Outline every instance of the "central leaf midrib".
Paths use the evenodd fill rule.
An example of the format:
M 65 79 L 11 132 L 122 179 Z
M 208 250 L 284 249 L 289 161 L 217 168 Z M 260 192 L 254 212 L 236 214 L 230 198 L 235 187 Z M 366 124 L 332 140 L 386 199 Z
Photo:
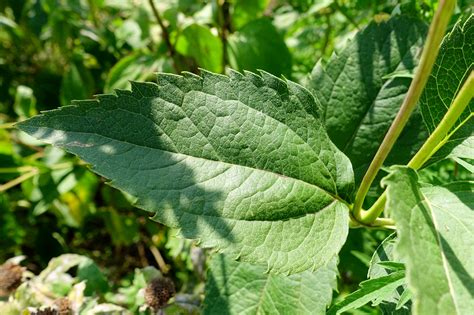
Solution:
M 119 142 L 138 147 L 143 148 L 165 152 L 172 154 L 181 155 L 188 157 L 209 161 L 217 162 L 232 166 L 236 166 L 264 172 L 275 175 L 280 177 L 287 178 L 300 182 L 315 188 L 325 193 L 329 196 L 336 201 L 339 201 L 347 205 L 349 205 L 347 202 L 338 196 L 328 191 L 323 188 L 312 183 L 309 183 L 300 179 L 273 172 L 274 171 L 265 170 L 237 164 L 234 164 L 222 161 L 204 158 L 178 152 L 175 152 L 163 149 L 148 147 L 144 145 L 133 143 L 123 140 L 119 139 L 115 139 L 109 136 L 102 135 L 94 132 L 76 131 L 71 131 L 61 130 L 62 132 L 67 133 L 71 133 L 86 134 L 105 138 L 114 141 Z M 40 126 L 35 128 L 57 131 L 59 129 L 53 129 L 48 127 Z M 66 143 L 62 145 L 57 146 L 70 146 Z M 94 144 L 92 145 L 96 147 L 98 145 Z M 78 145 L 70 145 L 73 147 Z

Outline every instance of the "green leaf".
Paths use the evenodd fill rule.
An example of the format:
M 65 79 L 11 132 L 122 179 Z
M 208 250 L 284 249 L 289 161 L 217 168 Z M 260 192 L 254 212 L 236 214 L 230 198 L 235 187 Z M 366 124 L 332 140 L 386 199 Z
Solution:
M 427 28 L 423 21 L 404 16 L 396 16 L 385 22 L 378 23 L 372 22 L 363 30 L 340 52 L 333 55 L 326 65 L 317 63 L 307 84 L 323 105 L 322 112 L 330 138 L 350 159 L 353 164 L 356 182 L 361 180 L 393 120 L 405 96 L 412 78 L 397 76 L 384 79 L 388 76 L 413 70 L 417 66 L 420 53 Z M 399 139 L 386 163 L 391 164 L 399 164 L 406 163 L 422 144 L 426 137 L 426 132 L 419 114 L 415 113 Z
M 408 286 L 413 295 L 414 302 L 414 314 L 470 314 L 474 308 L 473 294 L 474 290 L 474 250 L 474 240 L 473 236 L 474 226 L 474 200 L 473 196 L 474 184 L 466 182 L 454 183 L 449 185 L 420 188 L 417 179 L 417 174 L 408 167 L 392 167 L 392 172 L 382 182 L 387 185 L 387 204 L 396 222 L 399 238 L 396 248 L 396 252 L 406 263 Z
M 277 31 L 270 20 L 266 18 L 261 18 L 246 24 L 243 28 L 229 36 L 229 60 L 231 67 L 240 70 L 256 71 L 261 69 L 269 72 L 275 75 L 280 75 L 291 76 L 291 55 L 282 37 Z
M 213 72 L 222 72 L 223 68 L 223 50 L 221 40 L 211 32 L 209 28 L 197 24 L 193 24 L 186 27 L 179 36 L 176 45 L 176 51 L 185 56 L 194 58 L 200 67 Z
M 449 107 L 465 80 L 474 69 L 474 15 L 472 15 L 465 21 L 459 21 L 450 33 L 446 35 L 443 41 L 436 61 L 423 93 L 420 98 L 420 106 L 423 119 L 429 131 L 432 133 L 446 113 Z M 474 100 L 471 100 L 468 107 L 459 119 L 453 130 L 458 128 L 447 143 L 430 159 L 429 163 L 433 163 L 446 157 L 474 159 L 474 154 L 472 149 L 474 145 L 474 117 L 473 110 Z
M 82 63 L 77 62 L 72 62 L 69 66 L 64 75 L 61 86 L 60 96 L 61 104 L 66 105 L 70 104 L 72 100 L 75 100 L 89 98 L 93 93 L 93 79 L 88 69 L 83 66 Z
M 270 1 L 271 0 L 234 0 L 233 7 L 233 11 L 231 16 L 232 18 L 232 25 L 235 29 L 239 29 L 247 23 L 257 18 L 260 18 L 263 14 Z
M 97 100 L 80 101 L 71 106 L 47 112 L 19 124 L 20 129 L 45 141 L 63 148 L 79 156 L 92 165 L 94 171 L 110 180 L 112 185 L 138 198 L 137 206 L 156 214 L 153 219 L 171 227 L 180 228 L 184 238 L 200 239 L 202 247 L 213 247 L 243 261 L 268 265 L 268 269 L 280 272 L 298 272 L 323 266 L 338 252 L 346 238 L 348 230 L 348 208 L 343 199 L 349 199 L 353 191 L 353 178 L 350 162 L 330 141 L 317 115 L 317 103 L 309 92 L 295 83 L 281 80 L 267 73 L 256 74 L 231 72 L 230 77 L 203 71 L 201 77 L 188 73 L 183 76 L 164 74 L 158 75 L 158 83 L 132 83 L 132 91 L 116 90 L 117 95 L 100 95 Z
M 396 288 L 403 284 L 405 280 L 405 271 L 398 271 L 388 275 L 364 281 L 360 283 L 360 289 L 352 293 L 346 297 L 340 302 L 332 307 L 328 312 L 328 314 L 339 314 L 349 310 L 358 308 L 374 300 L 373 305 L 377 305 L 378 304 L 392 295 Z
M 36 115 L 37 111 L 36 110 L 36 99 L 31 88 L 27 87 L 28 86 L 18 85 L 15 96 L 15 102 L 13 108 L 16 114 L 22 119 L 24 119 Z
M 206 291 L 204 303 L 204 314 L 316 314 L 325 314 L 332 297 L 332 292 L 335 288 L 337 271 L 336 264 L 336 259 L 332 259 L 328 265 L 320 268 L 313 272 L 307 271 L 289 276 L 265 273 L 266 268 L 262 266 L 236 262 L 222 255 L 215 255 L 212 260 L 207 278 Z
M 373 279 L 389 275 L 394 269 L 393 267 L 399 268 L 397 271 L 405 270 L 405 266 L 403 263 L 395 261 L 394 249 L 397 240 L 396 233 L 393 233 L 384 240 L 378 247 L 371 258 L 368 274 L 369 279 Z M 406 303 L 409 301 L 402 301 L 402 297 L 406 297 L 410 298 L 411 296 L 406 288 L 406 284 L 403 284 L 393 290 L 391 295 L 386 296 L 379 306 L 382 310 L 383 314 L 404 314 L 408 315 L 411 314 L 411 303 Z
M 163 66 L 166 66 L 166 61 L 155 56 L 141 53 L 135 53 L 124 58 L 114 65 L 107 76 L 104 88 L 104 92 L 111 92 L 115 89 L 123 89 L 130 88 L 130 81 L 143 81 L 152 78 L 157 71 L 163 70 Z M 169 65 L 168 70 L 173 69 Z

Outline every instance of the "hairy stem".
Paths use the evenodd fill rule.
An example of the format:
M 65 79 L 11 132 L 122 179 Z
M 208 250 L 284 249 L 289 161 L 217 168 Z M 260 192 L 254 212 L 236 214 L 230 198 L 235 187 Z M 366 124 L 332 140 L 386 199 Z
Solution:
M 472 118 L 472 114 L 463 121 L 454 131 L 450 132 L 454 125 L 466 108 L 471 100 L 474 96 L 474 73 L 472 71 L 441 121 L 420 149 L 410 161 L 407 165 L 416 170 L 420 169 L 450 138 L 458 128 L 460 126 Z M 372 206 L 369 210 L 363 213 L 361 220 L 363 222 L 367 222 L 375 220 L 383 211 L 386 200 L 386 193 L 384 192 Z
M 362 222 L 362 217 L 366 217 L 362 210 L 362 204 L 369 189 L 378 172 L 393 146 L 406 124 L 417 103 L 430 74 L 435 61 L 444 35 L 455 6 L 455 0 L 442 0 L 439 4 L 437 11 L 431 24 L 425 46 L 422 53 L 421 60 L 407 94 L 396 117 L 390 127 L 383 141 L 373 159 L 365 175 L 357 192 L 353 209 L 354 217 Z M 369 223 L 373 221 L 371 217 L 370 220 L 363 220 Z

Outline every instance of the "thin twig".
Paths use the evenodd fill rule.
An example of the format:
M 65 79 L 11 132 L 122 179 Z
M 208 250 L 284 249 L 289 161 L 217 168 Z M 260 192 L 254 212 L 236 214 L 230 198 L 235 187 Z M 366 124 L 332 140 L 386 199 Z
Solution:
M 179 68 L 175 58 L 176 56 L 176 51 L 173 44 L 172 44 L 168 30 L 163 21 L 155 5 L 153 0 L 149 0 L 149 3 L 151 7 L 153 14 L 155 17 L 161 29 L 163 39 L 167 48 L 169 56 L 171 57 L 173 62 L 173 66 L 177 73 L 178 71 L 179 73 Z
M 228 49 L 228 34 L 231 30 L 230 8 L 230 4 L 227 0 L 223 0 L 220 6 L 220 13 L 221 21 L 220 36 L 222 44 L 223 53 L 222 60 L 222 72 L 225 72 L 225 67 L 229 64 L 227 51 Z
M 150 245 L 149 248 L 157 263 L 159 267 L 163 274 L 167 274 L 169 270 L 169 266 L 167 265 L 158 249 L 154 245 Z
M 3 192 L 21 183 L 38 174 L 38 170 L 36 169 L 34 169 L 29 172 L 22 175 L 2 185 L 0 185 L 0 192 Z

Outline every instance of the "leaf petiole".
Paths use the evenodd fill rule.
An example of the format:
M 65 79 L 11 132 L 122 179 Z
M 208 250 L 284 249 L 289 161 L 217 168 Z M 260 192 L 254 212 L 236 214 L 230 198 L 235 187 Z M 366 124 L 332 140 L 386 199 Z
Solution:
M 444 35 L 455 6 L 455 0 L 447 0 L 445 1 L 440 1 L 439 6 L 430 27 L 427 40 L 421 58 L 420 63 L 406 97 L 403 102 L 398 113 L 388 131 L 383 141 L 373 159 L 363 179 L 357 192 L 353 209 L 353 214 L 356 219 L 363 223 L 371 223 L 375 219 L 370 214 L 366 214 L 362 209 L 363 202 L 368 191 L 379 170 L 405 126 L 419 99 L 429 77 L 435 61 Z
M 420 149 L 410 161 L 408 164 L 409 167 L 415 170 L 419 169 L 447 142 L 454 132 L 449 133 L 454 125 L 466 108 L 470 101 L 474 96 L 474 70 L 465 82 L 443 118 L 439 124 Z M 384 192 L 372 206 L 369 210 L 363 212 L 360 219 L 362 223 L 372 222 L 383 212 L 386 199 L 386 193 Z M 462 122 L 464 123 L 471 119 L 472 119 L 472 114 Z

